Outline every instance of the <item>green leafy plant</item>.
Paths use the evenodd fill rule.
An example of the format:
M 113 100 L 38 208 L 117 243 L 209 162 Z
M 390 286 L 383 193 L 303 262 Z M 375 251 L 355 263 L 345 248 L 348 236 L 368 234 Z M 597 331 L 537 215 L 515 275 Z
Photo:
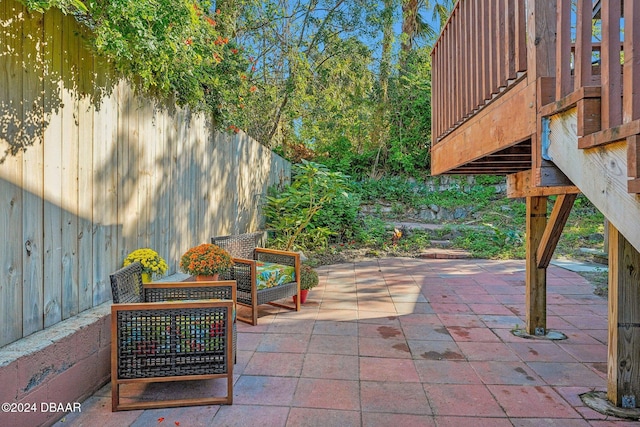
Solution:
M 305 230 L 319 211 L 323 209 L 325 205 L 346 189 L 346 178 L 342 173 L 330 171 L 326 166 L 316 163 L 302 160 L 303 162 L 294 166 L 294 175 L 292 183 L 279 194 L 268 196 L 263 211 L 267 219 L 266 226 L 276 231 L 276 242 L 280 243 L 285 250 L 291 250 L 294 246 L 296 240 Z
M 310 266 L 306 264 L 302 264 L 300 267 L 300 290 L 309 290 L 315 287 L 319 284 L 319 280 L 318 273 Z
M 214 10 L 212 0 L 118 0 L 110 1 L 88 0 L 21 0 L 29 9 L 44 12 L 53 6 L 67 13 L 73 13 L 78 21 L 86 24 L 90 31 L 87 39 L 97 54 L 110 61 L 118 71 L 124 74 L 137 89 L 192 109 L 211 113 L 217 122 L 222 122 L 234 111 L 242 107 L 244 97 L 250 96 L 254 90 L 246 75 L 249 61 L 233 39 L 235 20 L 233 10 L 223 5 Z

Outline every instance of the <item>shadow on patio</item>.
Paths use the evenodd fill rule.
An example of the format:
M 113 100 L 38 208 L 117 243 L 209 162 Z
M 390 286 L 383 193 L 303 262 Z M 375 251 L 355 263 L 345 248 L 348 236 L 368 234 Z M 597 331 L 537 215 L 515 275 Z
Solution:
M 68 415 L 55 426 L 150 426 L 157 425 L 248 426 L 258 422 L 263 426 L 382 426 L 399 425 L 422 426 L 526 426 L 543 425 L 576 426 L 633 425 L 629 422 L 606 417 L 585 407 L 578 396 L 585 391 L 606 389 L 607 331 L 607 300 L 593 294 L 593 286 L 577 274 L 552 265 L 548 271 L 548 327 L 565 333 L 569 340 L 550 342 L 513 337 L 511 329 L 524 326 L 524 261 L 434 260 L 391 258 L 319 267 L 320 281 L 299 313 L 269 309 L 261 313 L 258 327 L 239 323 L 238 362 L 235 368 L 234 405 L 112 412 L 109 385 L 82 403 L 82 412 Z M 174 384 L 161 384 L 156 393 L 178 393 Z M 207 386 L 225 386 L 220 379 L 187 391 L 192 395 Z

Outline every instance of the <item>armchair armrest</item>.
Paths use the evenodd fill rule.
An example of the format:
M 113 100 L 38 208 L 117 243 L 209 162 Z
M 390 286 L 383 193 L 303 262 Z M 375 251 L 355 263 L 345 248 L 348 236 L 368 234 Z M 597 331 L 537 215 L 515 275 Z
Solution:
M 181 282 L 166 282 L 148 283 L 143 285 L 144 300 L 148 302 L 186 300 L 221 299 L 231 300 L 235 303 L 237 301 L 236 288 L 236 283 L 231 279 L 226 281 Z
M 300 254 L 295 252 L 274 249 L 260 248 L 256 248 L 255 251 L 256 259 L 262 261 L 269 262 L 286 265 L 295 266 L 296 268 L 296 273 L 298 273 L 299 266 L 300 262 Z

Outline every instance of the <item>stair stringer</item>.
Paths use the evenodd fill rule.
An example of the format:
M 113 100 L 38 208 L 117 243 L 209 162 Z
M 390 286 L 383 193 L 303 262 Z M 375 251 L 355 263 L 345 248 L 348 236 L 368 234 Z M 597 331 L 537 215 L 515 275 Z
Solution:
M 542 148 L 549 158 L 573 183 L 604 215 L 631 244 L 636 250 L 640 251 L 640 196 L 628 192 L 627 153 L 627 143 L 623 141 L 588 149 L 579 149 L 577 131 L 577 109 L 574 108 L 549 117 L 549 132 L 547 146 Z

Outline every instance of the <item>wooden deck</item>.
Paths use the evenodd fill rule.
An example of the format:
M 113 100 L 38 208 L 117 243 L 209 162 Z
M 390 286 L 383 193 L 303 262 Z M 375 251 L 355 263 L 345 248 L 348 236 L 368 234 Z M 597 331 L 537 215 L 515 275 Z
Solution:
M 502 174 L 508 177 L 508 196 L 527 198 L 527 332 L 533 335 L 546 334 L 546 270 L 577 192 L 582 192 L 610 221 L 609 323 L 610 327 L 608 399 L 616 406 L 640 408 L 640 279 L 638 267 L 640 260 L 640 161 L 640 2 L 629 0 L 592 1 L 526 0 L 459 0 L 432 53 L 432 174 Z M 549 195 L 558 195 L 551 214 L 546 211 Z

